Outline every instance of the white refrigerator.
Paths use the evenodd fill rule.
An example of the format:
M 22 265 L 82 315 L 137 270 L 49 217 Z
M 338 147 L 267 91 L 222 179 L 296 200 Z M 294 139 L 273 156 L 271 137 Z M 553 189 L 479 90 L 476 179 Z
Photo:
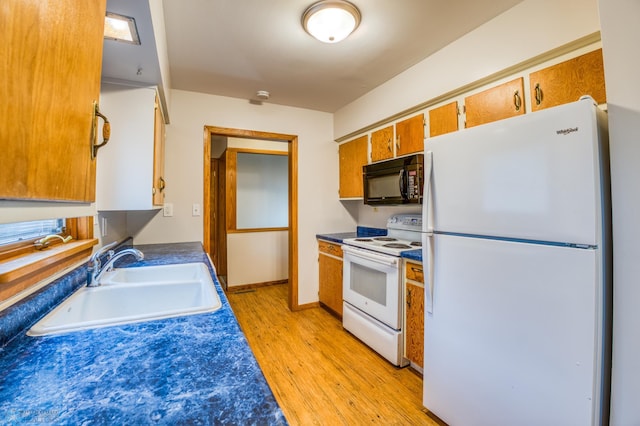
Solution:
M 598 425 L 607 424 L 610 374 L 610 296 L 611 281 L 610 216 L 606 116 L 588 96 L 573 103 L 429 139 L 425 145 L 425 187 L 423 211 L 423 261 L 428 272 L 425 293 L 424 406 L 451 426 Z

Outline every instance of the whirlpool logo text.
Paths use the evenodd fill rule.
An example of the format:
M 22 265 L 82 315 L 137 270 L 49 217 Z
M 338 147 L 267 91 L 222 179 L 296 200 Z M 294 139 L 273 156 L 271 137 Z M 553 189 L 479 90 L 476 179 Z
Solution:
M 559 135 L 567 135 L 571 133 L 576 132 L 578 131 L 578 127 L 573 127 L 575 128 L 570 128 L 558 130 L 555 132 Z

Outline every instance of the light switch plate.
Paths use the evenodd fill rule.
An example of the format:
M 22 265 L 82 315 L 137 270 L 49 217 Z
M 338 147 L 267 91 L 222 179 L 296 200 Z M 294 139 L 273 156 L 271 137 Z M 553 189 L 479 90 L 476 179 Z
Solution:
M 163 206 L 163 216 L 166 217 L 172 217 L 173 215 L 173 204 L 171 203 L 164 203 Z
M 196 203 L 194 203 L 192 207 L 192 216 L 200 216 L 200 204 Z

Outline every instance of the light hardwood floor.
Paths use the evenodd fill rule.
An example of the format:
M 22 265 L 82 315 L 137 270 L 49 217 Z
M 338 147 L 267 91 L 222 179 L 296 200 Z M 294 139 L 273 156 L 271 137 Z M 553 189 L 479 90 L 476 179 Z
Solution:
M 290 312 L 286 303 L 287 285 L 275 285 L 241 293 L 228 294 L 229 301 L 270 386 L 290 425 L 348 425 L 371 424 L 398 425 L 442 425 L 423 412 L 422 401 L 422 381 L 420 376 L 408 368 L 399 369 L 389 363 L 343 329 L 340 321 L 321 308 Z

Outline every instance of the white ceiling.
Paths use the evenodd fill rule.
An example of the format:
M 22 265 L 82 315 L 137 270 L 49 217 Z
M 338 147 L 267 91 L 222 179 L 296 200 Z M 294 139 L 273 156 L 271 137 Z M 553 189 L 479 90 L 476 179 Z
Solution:
M 362 22 L 355 32 L 342 43 L 326 44 L 313 39 L 301 27 L 301 15 L 315 0 L 163 0 L 172 88 L 252 100 L 257 90 L 268 90 L 271 96 L 268 102 L 329 112 L 333 112 L 354 100 L 516 4 L 522 0 L 350 0 L 361 10 Z M 109 56 L 113 48 L 105 40 L 105 60 L 103 75 L 127 79 L 109 63 L 120 63 Z M 143 1 L 108 0 L 108 10 L 125 9 Z M 129 77 L 138 65 L 126 64 Z M 144 74 L 133 79 L 150 79 Z

